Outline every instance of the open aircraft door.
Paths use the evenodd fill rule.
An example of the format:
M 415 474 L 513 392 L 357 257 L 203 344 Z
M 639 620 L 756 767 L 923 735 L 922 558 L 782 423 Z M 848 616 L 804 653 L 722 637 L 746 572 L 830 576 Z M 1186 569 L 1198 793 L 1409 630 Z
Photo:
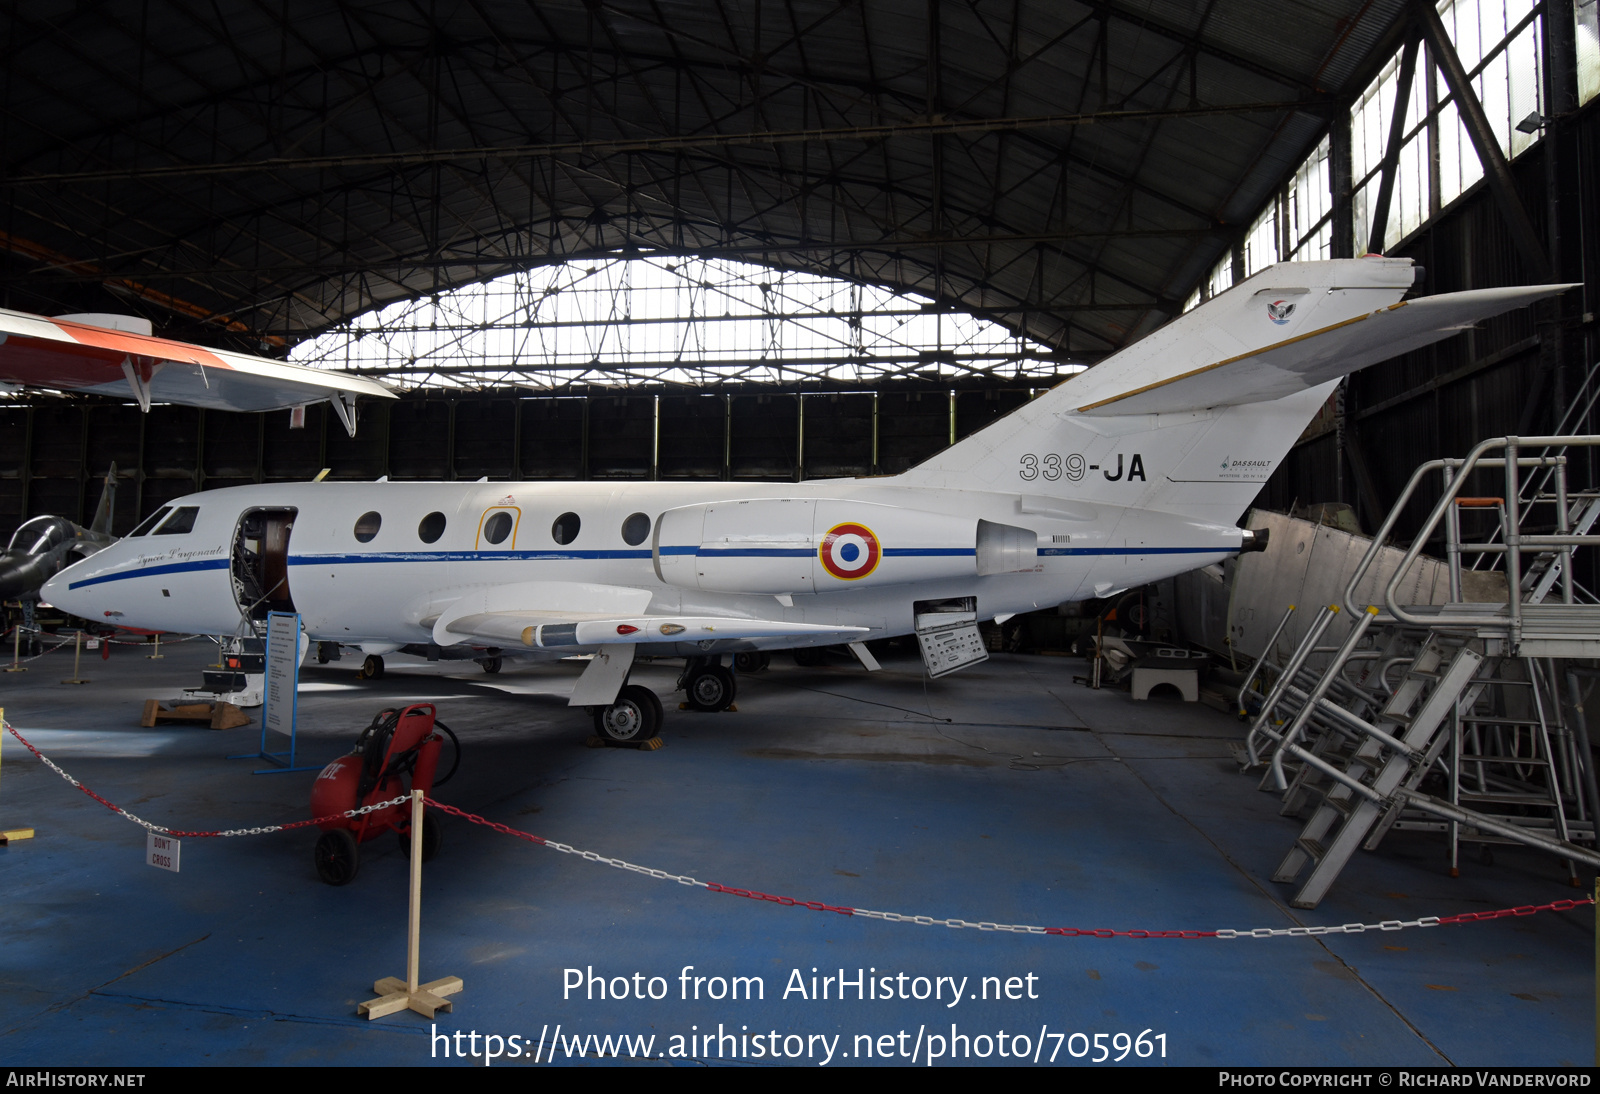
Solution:
M 230 560 L 230 569 L 235 597 L 241 612 L 253 621 L 264 621 L 269 612 L 296 612 L 289 585 L 289 540 L 297 513 L 296 508 L 252 508 L 242 514 L 236 529 Z

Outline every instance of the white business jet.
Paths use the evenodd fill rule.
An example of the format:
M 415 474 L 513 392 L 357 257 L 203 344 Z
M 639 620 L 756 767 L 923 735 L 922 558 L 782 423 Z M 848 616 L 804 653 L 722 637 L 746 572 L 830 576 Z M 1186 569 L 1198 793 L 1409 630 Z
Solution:
M 1564 289 L 1565 285 L 1490 289 L 1403 300 L 1415 277 L 1409 259 L 1369 258 L 1272 266 L 902 475 L 786 484 L 641 482 L 321 483 L 254 485 L 199 493 L 165 506 L 122 541 L 64 570 L 42 590 L 49 601 L 79 615 L 153 629 L 226 634 L 275 610 L 300 612 L 308 638 L 358 647 L 372 657 L 410 646 L 536 659 L 593 654 L 569 701 L 594 710 L 597 731 L 617 741 L 654 737 L 663 715 L 658 697 L 626 679 L 636 654 L 687 658 L 690 704 L 716 710 L 733 697 L 728 654 L 838 644 L 919 632 L 930 671 L 969 659 L 977 621 L 1119 592 L 1260 546 L 1260 538 L 1235 523 L 1342 376 Z

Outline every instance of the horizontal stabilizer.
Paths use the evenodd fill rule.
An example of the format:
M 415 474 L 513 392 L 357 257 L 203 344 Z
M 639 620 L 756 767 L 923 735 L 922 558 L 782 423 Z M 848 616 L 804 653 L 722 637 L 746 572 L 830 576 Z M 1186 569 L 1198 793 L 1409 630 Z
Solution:
M 146 410 L 153 401 L 233 411 L 258 412 L 332 400 L 349 428 L 355 423 L 350 410 L 357 396 L 396 398 L 394 392 L 378 382 L 338 371 L 313 368 L 160 338 L 128 328 L 134 324 L 125 317 L 94 316 L 95 324 L 72 317 L 48 318 L 0 308 L 0 381 L 52 390 L 84 392 L 133 399 Z
M 845 642 L 868 632 L 866 627 L 807 624 L 767 620 L 694 616 L 646 616 L 603 619 L 574 614 L 531 611 L 508 611 L 463 615 L 451 620 L 447 633 L 454 642 L 473 639 L 491 643 L 548 649 L 564 647 L 786 638 L 814 641 L 830 637 Z
M 1273 401 L 1304 391 L 1371 365 L 1438 341 L 1485 319 L 1564 291 L 1572 285 L 1544 285 L 1471 290 L 1403 301 L 1250 351 L 1079 406 L 1077 412 L 1093 416 L 1163 414 Z

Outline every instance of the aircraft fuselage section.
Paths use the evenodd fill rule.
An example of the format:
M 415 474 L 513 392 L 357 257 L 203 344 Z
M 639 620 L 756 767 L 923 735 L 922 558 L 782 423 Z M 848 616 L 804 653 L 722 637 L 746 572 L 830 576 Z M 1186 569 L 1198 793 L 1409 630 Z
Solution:
M 1162 512 L 990 491 L 911 489 L 884 479 L 798 483 L 312 483 L 245 486 L 200 493 L 170 503 L 190 527 L 163 532 L 165 521 L 73 565 L 46 585 L 45 597 L 72 613 L 142 628 L 204 633 L 235 633 L 245 613 L 293 604 L 313 639 L 373 645 L 431 642 L 435 620 L 467 592 L 540 582 L 588 583 L 650 591 L 649 614 L 696 614 L 870 627 L 870 638 L 912 631 L 914 601 L 975 596 L 982 619 L 1099 596 L 1217 561 L 1240 548 L 1241 531 Z M 983 572 L 979 521 L 1003 528 L 1014 565 L 1010 572 Z M 767 557 L 784 573 L 801 574 L 790 587 L 759 572 Z M 789 638 L 750 640 L 746 649 L 805 645 Z M 1027 532 L 1036 537 L 1036 550 L 1021 553 L 1015 546 Z M 751 501 L 745 523 L 733 502 Z M 719 581 L 720 566 L 741 577 Z M 701 519 L 690 506 L 718 512 Z

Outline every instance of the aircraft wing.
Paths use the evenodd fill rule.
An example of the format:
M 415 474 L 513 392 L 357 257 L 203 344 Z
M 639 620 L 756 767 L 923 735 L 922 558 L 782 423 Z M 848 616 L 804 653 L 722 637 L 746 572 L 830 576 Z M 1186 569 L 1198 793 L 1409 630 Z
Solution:
M 86 392 L 135 399 L 146 411 L 153 401 L 233 411 L 265 411 L 330 400 L 351 434 L 355 434 L 354 401 L 360 395 L 383 398 L 397 397 L 387 386 L 361 377 L 188 344 L 141 333 L 62 318 L 48 318 L 0 308 L 0 381 L 53 390 Z
M 463 615 L 451 619 L 443 633 L 452 642 L 474 639 L 491 643 L 546 649 L 563 647 L 662 642 L 697 642 L 709 640 L 775 638 L 855 640 L 869 631 L 866 627 L 809 624 L 767 620 L 696 616 L 637 616 L 626 618 L 599 618 L 598 614 L 525 611 L 506 611 Z M 440 627 L 435 627 L 435 641 L 440 637 Z
M 1438 341 L 1487 318 L 1565 291 L 1572 285 L 1544 285 L 1473 290 L 1412 299 L 1356 317 L 1079 407 L 1079 413 L 1098 416 L 1169 413 L 1276 400 L 1303 391 L 1371 365 Z

